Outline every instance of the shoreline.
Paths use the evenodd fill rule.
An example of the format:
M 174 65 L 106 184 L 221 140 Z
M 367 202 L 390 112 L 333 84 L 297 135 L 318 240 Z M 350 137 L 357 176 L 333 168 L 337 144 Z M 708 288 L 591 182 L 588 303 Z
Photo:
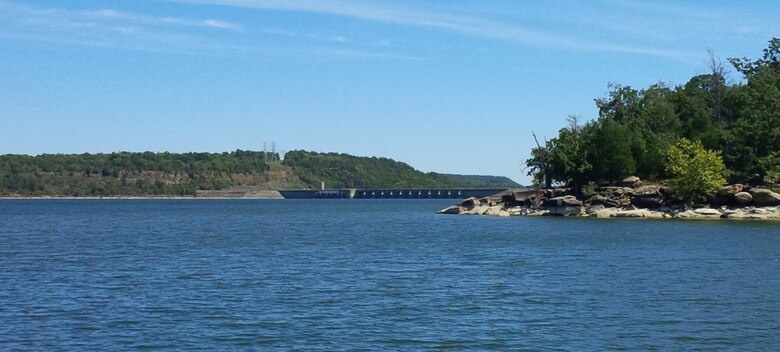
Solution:
M 751 187 L 740 184 L 728 185 L 711 195 L 707 203 L 694 205 L 681 203 L 673 198 L 673 194 L 668 188 L 658 185 L 643 185 L 637 178 L 631 180 L 632 185 L 611 186 L 603 187 L 585 199 L 579 199 L 572 194 L 572 190 L 566 188 L 530 190 L 512 190 L 481 198 L 471 197 L 439 211 L 438 214 L 481 215 L 504 217 L 515 216 L 552 216 L 575 217 L 667 219 L 719 219 L 780 221 L 780 195 L 768 189 Z
M 40 196 L 36 197 L 26 196 L 20 197 L 0 197 L 0 200 L 240 200 L 284 200 L 284 198 L 272 198 L 250 197 L 208 197 L 186 196 L 115 196 L 95 197 L 89 196 L 85 197 L 63 196 Z
M 695 220 L 755 220 L 780 221 L 780 206 L 774 207 L 751 207 L 741 208 L 731 207 L 713 208 L 709 207 L 695 208 L 684 208 L 672 210 L 661 210 L 645 208 L 606 208 L 595 211 L 588 209 L 583 209 L 576 213 L 566 214 L 559 214 L 560 209 L 533 208 L 523 206 L 509 207 L 480 205 L 470 209 L 454 205 L 437 212 L 441 214 L 472 215 L 503 217 L 525 216 L 530 217 L 571 217 L 609 219 L 672 219 Z

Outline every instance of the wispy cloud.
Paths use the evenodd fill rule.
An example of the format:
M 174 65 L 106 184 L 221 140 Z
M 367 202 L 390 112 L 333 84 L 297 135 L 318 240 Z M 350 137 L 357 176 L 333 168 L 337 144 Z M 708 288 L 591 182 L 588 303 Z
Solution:
M 263 0 L 169 0 L 182 3 L 226 6 L 250 9 L 316 13 L 341 16 L 364 20 L 398 25 L 422 27 L 453 32 L 464 35 L 508 41 L 549 48 L 601 51 L 657 56 L 688 60 L 695 55 L 688 52 L 668 48 L 623 44 L 602 40 L 587 39 L 579 35 L 553 33 L 512 22 L 506 22 L 474 16 L 444 13 L 434 10 L 395 6 L 377 3 L 337 0 L 328 1 L 320 0 L 289 0 L 285 1 Z
M 157 17 L 137 14 L 132 12 L 121 11 L 113 9 L 83 10 L 68 10 L 60 8 L 50 8 L 36 7 L 5 2 L 0 2 L 0 12 L 12 18 L 18 18 L 25 21 L 35 23 L 46 21 L 53 21 L 53 25 L 60 25 L 67 24 L 77 26 L 120 26 L 124 25 L 143 26 L 174 26 L 203 27 L 237 31 L 241 31 L 241 26 L 229 22 L 213 19 L 205 19 L 201 20 L 178 17 Z
M 0 38 L 6 38 L 116 49 L 182 54 L 254 58 L 295 56 L 332 57 L 347 59 L 419 60 L 419 57 L 369 50 L 365 48 L 387 46 L 389 41 L 373 42 L 354 41 L 345 35 L 308 33 L 278 29 L 254 30 L 250 33 L 242 26 L 236 23 L 215 18 L 201 19 L 175 16 L 153 16 L 114 9 L 71 9 L 26 5 L 0 0 Z M 262 33 L 287 36 L 315 41 L 321 45 L 282 47 L 265 45 L 253 35 Z
M 233 23 L 212 19 L 208 19 L 203 21 L 204 24 L 211 27 L 216 28 L 231 30 L 237 31 L 241 31 L 243 29 L 238 25 Z
M 711 3 L 662 2 L 650 0 L 637 1 L 623 0 L 601 0 L 600 11 L 590 11 L 586 14 L 580 14 L 564 18 L 570 23 L 581 24 L 603 29 L 626 37 L 665 43 L 686 41 L 691 42 L 701 42 L 709 39 L 738 36 L 744 41 L 746 35 L 758 35 L 762 41 L 765 34 L 780 31 L 780 23 L 770 16 L 769 18 L 750 12 L 756 10 L 748 6 L 727 6 Z
M 391 44 L 389 40 L 369 41 L 356 40 L 344 35 L 329 35 L 308 31 L 292 30 L 276 28 L 265 28 L 258 31 L 259 33 L 277 36 L 282 36 L 291 38 L 325 43 L 344 44 L 348 44 L 366 47 L 381 47 L 388 46 Z
M 239 32 L 243 30 L 240 25 L 225 21 L 213 19 L 197 19 L 167 16 L 163 17 L 151 16 L 113 9 L 77 10 L 48 7 L 39 7 L 0 1 L 0 18 L 4 18 L 0 23 L 0 37 L 42 41 L 110 48 L 137 50 L 172 52 L 180 53 L 194 51 L 214 44 L 198 34 L 196 30 L 222 32 Z

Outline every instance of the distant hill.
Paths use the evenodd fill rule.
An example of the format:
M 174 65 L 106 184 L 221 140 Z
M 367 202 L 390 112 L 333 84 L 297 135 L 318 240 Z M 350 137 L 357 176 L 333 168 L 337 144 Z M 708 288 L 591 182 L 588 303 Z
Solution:
M 330 153 L 320 153 L 304 151 L 293 151 L 286 153 L 284 163 L 287 167 L 291 167 L 299 178 L 311 188 L 320 188 L 320 182 L 325 182 L 326 188 L 448 188 L 469 187 L 472 185 L 443 175 L 433 173 L 427 174 L 417 170 L 405 163 L 386 158 L 368 157 L 359 157 L 346 154 Z
M 36 156 L 20 155 L 0 155 L 0 196 L 133 196 L 156 195 L 195 195 L 198 190 L 223 190 L 241 187 L 249 187 L 260 190 L 319 188 L 323 181 L 327 188 L 506 188 L 517 187 L 516 183 L 504 177 L 451 175 L 421 172 L 404 163 L 385 158 L 353 156 L 346 154 L 293 151 L 287 153 L 283 162 L 276 154 L 237 150 L 223 153 L 182 153 L 126 152 L 87 154 L 45 154 Z
M 470 185 L 475 188 L 521 188 L 523 186 L 508 178 L 503 176 L 475 175 L 444 174 L 432 173 L 435 175 L 439 175 L 450 178 L 459 182 Z
M 294 174 L 267 161 L 278 159 L 275 155 L 269 155 L 262 152 L 237 150 L 233 152 L 217 153 L 184 153 L 124 152 L 89 154 L 44 154 L 36 156 L 22 155 L 0 155 L 0 195 L 11 196 L 96 196 L 177 195 L 194 195 L 197 190 L 218 190 L 238 186 L 255 186 L 259 187 L 296 188 L 304 186 Z

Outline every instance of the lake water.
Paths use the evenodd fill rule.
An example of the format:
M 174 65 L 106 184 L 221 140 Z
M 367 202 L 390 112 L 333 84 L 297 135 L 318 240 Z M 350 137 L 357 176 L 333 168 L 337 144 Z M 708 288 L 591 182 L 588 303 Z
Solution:
M 503 218 L 435 215 L 452 200 L 300 200 L 296 201 L 192 200 L 0 200 L 0 351 L 170 350 L 355 351 L 504 350 L 780 350 L 780 224 L 763 222 L 614 220 L 515 217 Z

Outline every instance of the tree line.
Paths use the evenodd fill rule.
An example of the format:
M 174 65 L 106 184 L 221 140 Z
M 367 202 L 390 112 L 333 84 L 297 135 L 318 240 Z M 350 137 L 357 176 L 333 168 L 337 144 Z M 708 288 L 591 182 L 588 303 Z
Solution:
M 635 175 L 647 180 L 664 181 L 680 176 L 674 163 L 689 163 L 694 157 L 704 158 L 706 152 L 716 155 L 714 163 L 722 162 L 726 169 L 719 174 L 729 181 L 755 184 L 780 183 L 780 39 L 773 38 L 759 59 L 731 58 L 727 60 L 745 80 L 732 85 L 727 81 L 728 68 L 710 53 L 709 73 L 692 77 L 687 83 L 672 88 L 661 82 L 642 89 L 616 84 L 609 84 L 609 91 L 605 97 L 594 99 L 599 113 L 596 119 L 582 123 L 578 117 L 569 117 L 568 126 L 559 130 L 556 137 L 538 144 L 531 152 L 531 158 L 525 161 L 530 175 L 540 185 L 564 184 L 579 190 L 586 185 L 613 183 L 629 175 Z M 670 154 L 687 150 L 690 159 L 679 159 Z
M 148 195 L 169 196 L 195 196 L 198 190 L 222 190 L 237 186 L 278 187 L 280 183 L 268 184 L 281 177 L 288 182 L 282 184 L 317 189 L 323 181 L 328 188 L 496 188 L 517 186 L 514 182 L 505 178 L 437 174 L 421 172 L 404 163 L 385 158 L 353 156 L 346 154 L 293 151 L 287 153 L 282 162 L 277 154 L 254 151 L 237 150 L 223 153 L 184 153 L 126 152 L 87 154 L 0 155 L 0 196 L 144 196 Z
M 460 177 L 434 173 L 424 173 L 417 170 L 405 163 L 386 158 L 370 157 L 361 157 L 336 153 L 320 153 L 305 151 L 291 151 L 285 155 L 284 164 L 292 168 L 300 179 L 312 188 L 320 188 L 320 182 L 325 182 L 326 188 L 361 188 L 365 189 L 376 188 L 465 188 L 496 187 L 495 184 L 490 184 L 479 178 Z
M 0 195 L 100 196 L 121 195 L 194 195 L 198 189 L 221 189 L 236 185 L 229 175 L 261 173 L 269 170 L 269 165 L 265 162 L 267 155 L 262 152 L 237 150 L 233 152 L 217 153 L 122 152 L 89 154 L 44 154 L 35 156 L 25 155 L 0 155 Z

